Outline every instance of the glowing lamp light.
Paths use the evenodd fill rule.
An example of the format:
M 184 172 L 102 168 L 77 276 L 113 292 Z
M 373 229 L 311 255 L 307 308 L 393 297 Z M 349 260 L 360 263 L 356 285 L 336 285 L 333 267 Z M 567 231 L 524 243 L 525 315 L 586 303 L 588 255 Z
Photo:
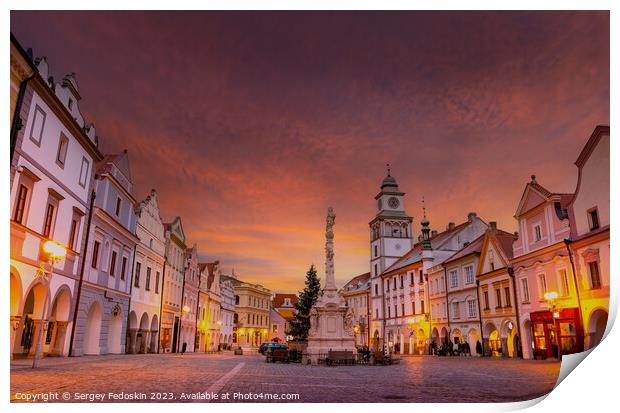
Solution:
M 183 306 L 182 310 L 184 314 L 186 314 L 190 313 L 191 309 L 188 305 L 184 305 L 186 306 Z
M 557 292 L 553 291 L 551 291 L 544 294 L 544 298 L 548 301 L 551 301 L 557 299 L 558 295 Z
M 51 240 L 47 240 L 43 245 L 43 249 L 45 252 L 47 254 L 55 260 L 61 259 L 65 257 L 67 253 L 67 249 L 63 245 Z

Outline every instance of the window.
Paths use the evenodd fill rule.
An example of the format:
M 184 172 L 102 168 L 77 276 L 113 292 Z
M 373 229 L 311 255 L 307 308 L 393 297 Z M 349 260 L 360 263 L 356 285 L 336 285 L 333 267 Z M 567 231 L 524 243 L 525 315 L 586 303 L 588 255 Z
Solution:
M 393 288 L 396 289 L 397 287 L 396 281 L 396 277 L 394 277 L 393 280 Z
M 483 294 L 485 307 L 484 308 L 485 310 L 489 310 L 489 300 L 488 291 L 484 291 Z
M 125 280 L 126 269 L 127 261 L 127 257 L 123 256 L 122 261 L 120 277 L 121 280 Z
M 378 310 L 377 308 L 375 311 L 375 318 L 378 319 L 379 319 L 379 315 Z
M 114 277 L 115 276 L 116 262 L 117 255 L 116 251 L 113 251 L 111 255 L 110 268 L 109 272 L 110 276 Z
M 547 291 L 547 286 L 545 274 L 540 274 L 538 275 L 539 289 L 539 294 L 541 299 L 545 298 L 544 297 L 544 295 Z
M 601 287 L 601 283 L 598 263 L 597 261 L 593 261 L 588 263 L 589 271 L 590 272 L 591 286 L 592 289 L 596 289 Z
M 378 266 L 376 263 L 374 266 L 374 274 L 375 276 L 378 275 Z
M 89 162 L 86 158 L 87 157 L 83 157 L 80 171 L 79 180 L 79 185 L 85 189 L 88 178 Z
M 115 211 L 115 215 L 118 216 L 120 215 L 121 203 L 121 198 L 119 197 L 117 197 Z
M 412 273 L 414 272 L 410 273 L 410 284 L 413 285 L 414 283 L 414 273 Z
M 416 311 L 416 305 L 415 301 L 413 301 L 411 302 L 412 308 L 412 314 L 417 314 Z
M 375 295 L 378 295 L 378 284 L 375 284 L 374 288 L 375 286 Z
M 542 238 L 541 232 L 541 228 L 540 225 L 535 225 L 534 227 L 535 237 L 535 241 L 540 241 Z
M 70 230 L 68 247 L 73 250 L 76 250 L 76 246 L 77 232 L 79 225 L 79 223 L 78 218 L 74 217 L 72 220 Z
M 386 285 L 385 283 L 386 287 L 385 290 L 386 292 L 389 291 L 389 280 L 386 280 Z
M 456 319 L 460 318 L 460 307 L 458 302 L 454 302 L 456 303 L 452 303 L 452 307 L 453 317 Z
M 570 295 L 568 276 L 566 269 L 560 269 L 558 273 L 562 290 L 561 289 L 562 296 L 566 296 Z
M 421 303 L 420 308 L 421 306 L 421 314 L 424 314 L 425 312 L 425 304 L 424 300 L 421 300 L 420 303 Z
M 134 286 L 137 288 L 141 287 L 140 286 L 140 277 L 141 267 L 141 263 L 137 262 L 136 263 L 136 264 L 134 276 Z
M 468 266 L 463 269 L 465 270 L 466 282 L 468 284 L 470 284 L 474 282 L 473 268 L 472 266 Z
M 596 207 L 587 211 L 588 215 L 589 227 L 591 231 L 599 228 L 599 222 L 598 211 Z
M 376 258 L 378 255 L 378 248 L 376 244 L 374 247 L 374 254 Z
M 528 282 L 527 278 L 523 278 L 522 280 L 521 278 L 523 301 L 525 303 L 529 303 L 530 301 L 529 291 Z
M 474 300 L 469 300 L 467 301 L 468 311 L 468 317 L 471 318 L 475 318 L 477 315 L 476 301 Z
M 419 270 L 419 283 L 423 283 L 423 271 L 421 270 Z
M 53 223 L 55 216 L 55 207 L 52 203 L 48 203 L 46 211 L 44 224 L 43 229 L 43 236 L 49 238 L 52 231 Z
M 388 316 L 389 319 L 391 316 L 390 307 L 388 306 L 387 308 L 388 312 L 387 316 Z
M 42 138 L 46 116 L 45 112 L 37 105 L 36 105 L 30 132 L 29 139 L 33 142 L 38 146 L 40 146 Z
M 235 304 L 238 305 L 239 305 L 240 300 L 238 295 L 235 295 Z
M 401 274 L 400 279 L 400 288 L 402 289 L 404 286 L 403 277 Z
M 455 270 L 451 271 L 450 272 L 450 286 L 451 288 L 455 288 L 458 286 L 458 282 L 457 271 Z
M 496 308 L 501 308 L 502 306 L 501 290 L 500 289 L 496 289 L 495 291 L 496 301 Z
M 14 221 L 21 224 L 23 223 L 26 204 L 28 193 L 28 189 L 24 184 L 20 184 L 17 198 L 17 202 L 15 208 L 14 217 Z
M 401 315 L 404 316 L 405 314 L 405 305 L 403 302 L 401 305 Z
M 504 287 L 504 296 L 506 304 L 505 307 L 511 307 L 510 290 L 510 288 L 508 287 Z
M 56 162 L 61 168 L 64 168 L 68 147 L 69 141 L 67 137 L 62 133 L 60 135 L 58 148 Z
M 150 291 L 150 284 L 151 272 L 151 268 L 149 267 L 147 267 L 146 273 L 145 286 L 145 290 Z
M 95 240 L 93 248 L 93 253 L 92 257 L 91 266 L 93 268 L 97 268 L 98 259 L 100 247 L 100 242 Z

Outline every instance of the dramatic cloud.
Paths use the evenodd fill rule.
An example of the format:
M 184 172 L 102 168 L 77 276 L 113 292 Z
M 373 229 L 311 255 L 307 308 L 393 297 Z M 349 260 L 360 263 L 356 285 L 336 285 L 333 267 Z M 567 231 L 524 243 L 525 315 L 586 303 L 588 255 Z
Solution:
M 32 47 L 36 56 L 47 55 L 55 79 L 76 71 L 83 100 L 79 103 L 88 120 L 94 122 L 106 153 L 128 148 L 137 199 L 143 198 L 152 187 L 159 192 L 164 220 L 181 215 L 190 244 L 196 242 L 203 259 L 221 259 L 227 272 L 233 268 L 242 279 L 261 283 L 274 290 L 294 292 L 301 288 L 306 268 L 313 262 L 322 270 L 326 206 L 336 208 L 336 272 L 339 283 L 369 269 L 368 222 L 374 215 L 374 201 L 388 161 L 407 198 L 407 211 L 419 222 L 422 196 L 426 199 L 432 228 L 443 229 L 449 221 L 462 222 L 470 210 L 512 232 L 516 226 L 512 218 L 523 187 L 533 172 L 550 191 L 573 192 L 576 181 L 575 159 L 596 124 L 609 123 L 609 14 L 605 12 L 313 12 L 11 12 L 11 29 L 25 47 Z

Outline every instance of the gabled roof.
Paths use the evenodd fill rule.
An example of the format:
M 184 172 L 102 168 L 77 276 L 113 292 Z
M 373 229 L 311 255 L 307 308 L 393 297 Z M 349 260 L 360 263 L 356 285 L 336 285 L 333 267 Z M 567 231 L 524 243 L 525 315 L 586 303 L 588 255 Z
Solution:
M 342 291 L 351 291 L 359 289 L 369 288 L 370 272 L 365 273 L 361 274 L 354 277 L 348 282 L 343 286 Z
M 129 182 L 132 182 L 127 151 L 127 149 L 117 154 L 110 154 L 104 155 L 103 160 L 99 162 L 97 172 L 100 173 L 110 172 L 111 168 L 111 164 L 115 165 L 118 169 L 125 177 Z
M 481 252 L 484 237 L 484 233 L 477 238 L 461 249 L 444 261 L 444 264 L 449 262 L 454 261 L 472 254 L 480 254 Z
M 520 200 L 516 211 L 514 217 L 518 219 L 518 217 L 531 210 L 542 203 L 555 200 L 559 201 L 562 209 L 565 209 L 573 198 L 574 194 L 564 193 L 553 193 L 541 185 L 536 180 L 536 176 L 532 174 L 531 180 L 525 187 Z M 535 204 L 531 205 L 527 202 L 531 200 L 533 196 L 537 196 L 540 198 L 540 202 L 534 200 Z
M 290 294 L 276 293 L 273 298 L 272 305 L 275 308 L 279 308 L 284 306 L 284 303 L 286 298 L 290 299 L 291 305 L 293 308 L 296 304 L 298 299 L 296 294 Z
M 421 261 L 423 246 L 421 242 L 417 242 L 410 251 L 405 254 L 384 271 L 383 273 L 385 273 L 400 269 L 404 267 Z M 453 236 L 466 227 L 471 222 L 467 221 L 437 234 L 433 237 L 430 238 L 431 245 L 433 250 L 439 249 Z
M 174 226 L 178 227 L 179 232 L 181 236 L 181 241 L 185 242 L 185 236 L 180 216 L 176 216 L 171 223 L 164 223 L 164 230 L 173 232 L 171 231 L 176 227 Z
M 513 250 L 513 244 L 515 235 L 502 230 L 489 228 L 483 235 L 484 241 L 482 247 L 481 255 L 479 263 L 479 267 L 477 273 L 480 274 L 485 260 L 488 248 L 488 244 L 491 243 L 500 256 L 504 267 L 508 266 L 514 255 Z
M 597 125 L 594 130 L 575 162 L 575 165 L 580 168 L 584 165 L 602 137 L 610 134 L 610 125 Z

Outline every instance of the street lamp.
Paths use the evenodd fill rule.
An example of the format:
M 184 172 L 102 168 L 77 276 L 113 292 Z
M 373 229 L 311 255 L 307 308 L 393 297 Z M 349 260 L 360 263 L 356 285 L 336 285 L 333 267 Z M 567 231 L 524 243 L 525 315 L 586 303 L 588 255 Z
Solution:
M 43 330 L 47 328 L 47 320 L 44 320 L 47 312 L 48 292 L 49 287 L 53 273 L 53 268 L 56 262 L 65 258 L 67 252 L 66 247 L 52 240 L 47 240 L 43 245 L 43 250 L 47 256 L 50 266 L 49 273 L 45 269 L 44 263 L 41 263 L 40 267 L 36 273 L 36 277 L 42 279 L 45 288 L 44 301 L 41 318 L 41 324 L 39 328 L 33 361 L 32 368 L 36 368 L 39 360 L 42 355 L 42 350 Z

